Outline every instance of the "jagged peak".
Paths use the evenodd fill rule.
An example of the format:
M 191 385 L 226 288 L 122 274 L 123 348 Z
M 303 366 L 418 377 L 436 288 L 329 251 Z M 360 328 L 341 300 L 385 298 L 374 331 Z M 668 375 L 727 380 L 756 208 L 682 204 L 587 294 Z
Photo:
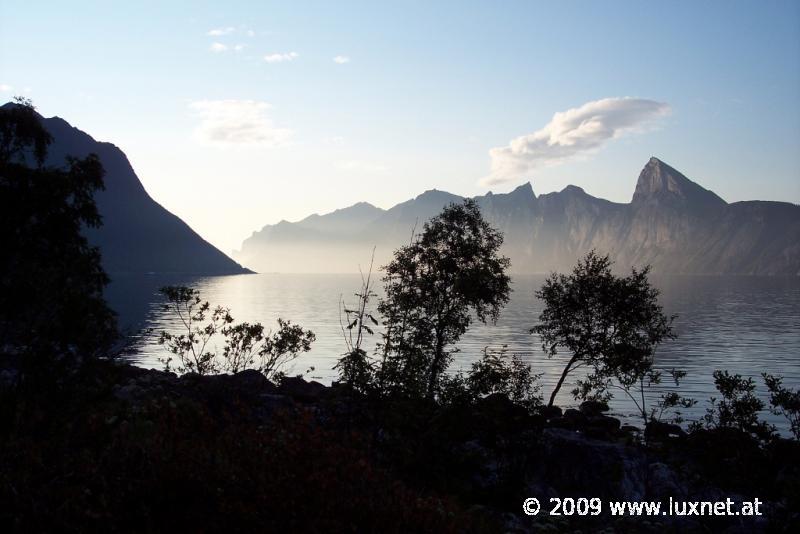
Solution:
M 518 195 L 533 196 L 535 199 L 535 194 L 532 185 L 530 181 L 525 183 L 518 186 L 509 193 L 511 195 Z
M 694 182 L 677 170 L 656 157 L 651 157 L 640 173 L 632 201 L 635 205 L 656 198 L 667 198 L 684 203 L 699 205 L 704 204 L 709 206 L 724 205 L 725 201 L 717 195 Z
M 561 190 L 561 193 L 572 194 L 581 194 L 585 195 L 586 194 L 584 189 L 578 186 L 570 184 L 565 187 L 565 188 Z

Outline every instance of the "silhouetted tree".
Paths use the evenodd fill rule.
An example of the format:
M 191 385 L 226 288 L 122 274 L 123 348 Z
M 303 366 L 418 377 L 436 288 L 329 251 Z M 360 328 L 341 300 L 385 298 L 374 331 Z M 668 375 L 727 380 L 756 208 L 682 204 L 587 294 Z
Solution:
M 509 356 L 507 346 L 503 345 L 500 349 L 484 348 L 481 359 L 473 363 L 466 376 L 461 373 L 441 377 L 440 398 L 444 404 L 474 402 L 481 398 L 494 394 L 502 394 L 512 401 L 529 409 L 536 408 L 542 404 L 542 399 L 539 393 L 541 387 L 538 381 L 542 374 L 533 374 L 530 364 L 525 364 L 516 353 Z
M 509 299 L 509 278 L 506 272 L 511 261 L 498 253 L 503 240 L 501 234 L 484 220 L 474 200 L 466 200 L 461 204 L 451 204 L 424 225 L 422 233 L 409 244 L 395 251 L 393 260 L 386 266 L 384 279 L 385 297 L 379 302 L 379 310 L 385 319 L 385 334 L 383 342 L 386 356 L 380 368 L 378 381 L 387 387 L 398 389 L 409 395 L 433 398 L 455 351 L 452 346 L 468 328 L 474 315 L 480 322 L 496 321 L 502 307 Z
M 314 333 L 282 319 L 278 319 L 278 328 L 275 332 L 265 330 L 260 323 L 235 323 L 229 309 L 219 306 L 212 309 L 209 302 L 202 300 L 197 290 L 184 286 L 165 286 L 159 290 L 167 300 L 163 310 L 173 313 L 180 323 L 181 328 L 177 332 L 161 331 L 158 342 L 166 347 L 171 356 L 159 359 L 167 371 L 176 371 L 180 373 L 193 372 L 204 375 L 217 373 L 221 371 L 234 373 L 247 369 L 256 369 L 272 380 L 282 377 L 281 367 L 298 357 L 301 353 L 308 352 L 315 338 Z M 218 353 L 215 346 L 212 351 L 213 341 L 218 335 L 223 344 L 222 352 Z
M 0 108 L 0 253 L 0 351 L 27 356 L 28 363 L 50 365 L 55 361 L 65 363 L 76 359 L 106 353 L 117 336 L 115 317 L 103 299 L 103 290 L 109 279 L 101 267 L 99 250 L 89 245 L 82 233 L 83 227 L 99 227 L 101 222 L 93 194 L 103 187 L 104 170 L 97 156 L 91 155 L 83 159 L 67 158 L 64 168 L 45 167 L 47 148 L 52 141 L 30 101 L 18 98 L 16 104 L 8 104 Z
M 552 405 L 567 376 L 576 369 L 586 367 L 592 370 L 573 392 L 576 398 L 607 398 L 610 380 L 615 379 L 628 388 L 636 384 L 643 385 L 648 376 L 652 377 L 654 350 L 662 341 L 673 337 L 671 325 L 673 318 L 666 316 L 658 302 L 659 291 L 651 286 L 648 279 L 649 266 L 641 270 L 633 269 L 628 277 L 615 276 L 611 270 L 611 262 L 608 256 L 599 256 L 593 250 L 580 261 L 569 275 L 553 273 L 535 294 L 546 304 L 537 324 L 530 332 L 539 335 L 545 352 L 551 357 L 555 356 L 560 348 L 566 348 L 571 354 L 551 395 L 548 405 Z
M 710 429 L 735 429 L 763 441 L 767 441 L 773 437 L 776 431 L 774 426 L 760 420 L 759 414 L 765 407 L 764 402 L 755 395 L 755 382 L 751 377 L 745 378 L 738 374 L 732 374 L 724 370 L 716 370 L 713 374 L 715 386 L 721 396 L 721 400 L 714 397 L 709 398 L 710 406 L 701 420 L 693 423 L 692 427 L 693 431 L 703 427 Z
M 763 380 L 764 379 L 770 394 L 770 410 L 776 415 L 782 415 L 787 419 L 790 425 L 790 429 L 795 438 L 800 440 L 800 390 L 795 389 L 793 390 L 783 386 L 783 377 L 762 373 Z

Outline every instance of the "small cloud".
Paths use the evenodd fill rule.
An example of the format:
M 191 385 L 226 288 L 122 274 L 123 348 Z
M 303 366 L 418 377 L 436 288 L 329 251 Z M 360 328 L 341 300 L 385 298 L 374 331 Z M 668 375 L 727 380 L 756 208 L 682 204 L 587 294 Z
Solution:
M 338 55 L 333 58 L 333 62 L 339 64 L 345 64 L 350 62 L 351 61 L 350 57 L 341 55 Z
M 385 172 L 389 169 L 386 166 L 369 162 L 357 160 L 349 160 L 337 163 L 336 167 L 341 170 L 348 171 L 372 173 L 378 173 Z
M 212 36 L 217 37 L 221 36 L 228 35 L 236 31 L 236 28 L 230 26 L 228 27 L 222 27 L 210 30 L 207 33 L 208 36 Z
M 299 54 L 295 52 L 289 52 L 287 53 L 275 53 L 264 56 L 264 60 L 268 63 L 274 63 L 287 62 L 292 61 L 297 58 Z
M 225 147 L 232 146 L 273 147 L 285 144 L 292 135 L 292 130 L 275 127 L 266 112 L 272 107 L 266 102 L 251 100 L 234 100 L 204 100 L 191 102 L 190 107 L 200 117 L 201 121 L 195 132 L 196 138 L 205 144 Z
M 249 29 L 245 31 L 245 35 L 248 37 L 254 37 L 255 35 L 255 31 L 251 29 Z
M 228 46 L 222 43 L 216 42 L 215 42 L 211 44 L 209 49 L 213 52 L 218 53 L 224 52 L 228 50 Z
M 0 84 L 0 92 L 12 92 L 13 90 L 13 86 L 6 84 Z
M 245 49 L 246 47 L 246 45 L 242 44 L 236 44 L 233 48 L 234 51 L 239 52 Z
M 669 104 L 643 99 L 624 97 L 620 98 L 608 98 L 589 102 L 579 107 L 555 113 L 550 122 L 536 132 L 513 139 L 508 146 L 493 148 L 489 151 L 491 160 L 491 174 L 478 182 L 484 186 L 499 184 L 524 177 L 538 167 L 560 164 L 574 157 L 595 151 L 610 141 L 628 133 L 642 132 L 650 122 L 669 114 L 670 108 Z

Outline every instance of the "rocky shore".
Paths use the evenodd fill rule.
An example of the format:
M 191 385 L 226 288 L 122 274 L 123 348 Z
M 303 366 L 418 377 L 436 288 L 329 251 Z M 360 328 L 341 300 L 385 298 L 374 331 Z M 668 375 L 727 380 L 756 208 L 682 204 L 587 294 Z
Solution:
M 562 532 L 580 528 L 609 527 L 612 531 L 657 530 L 750 532 L 783 529 L 797 521 L 798 451 L 796 442 L 783 442 L 781 465 L 769 464 L 773 451 L 758 452 L 739 436 L 717 436 L 707 432 L 688 436 L 679 426 L 663 424 L 648 429 L 648 446 L 643 445 L 639 429 L 608 415 L 605 404 L 586 401 L 577 408 L 544 407 L 533 413 L 495 393 L 471 406 L 445 407 L 404 399 L 368 399 L 336 384 L 330 387 L 298 377 L 287 377 L 277 386 L 255 371 L 245 371 L 232 375 L 201 376 L 193 374 L 181 375 L 117 364 L 114 383 L 108 391 L 111 399 L 133 414 L 147 411 L 152 404 L 176 406 L 187 401 L 197 403 L 214 418 L 236 416 L 252 426 L 270 425 L 277 420 L 305 420 L 338 436 L 358 435 L 365 443 L 373 460 L 409 486 L 454 498 L 470 517 L 483 518 L 472 525 L 487 525 L 487 531 L 534 532 L 548 527 Z M 522 514 L 522 501 L 534 496 L 544 503 L 555 497 L 595 497 L 607 501 L 674 500 L 689 501 L 762 500 L 762 517 L 611 517 L 606 506 L 598 517 L 548 516 L 549 504 L 537 518 Z M 123 428 L 131 423 L 122 415 L 106 421 L 106 425 Z M 715 456 L 723 463 L 711 466 L 707 456 Z M 749 459 L 759 465 L 736 464 Z M 737 472 L 723 472 L 725 464 Z

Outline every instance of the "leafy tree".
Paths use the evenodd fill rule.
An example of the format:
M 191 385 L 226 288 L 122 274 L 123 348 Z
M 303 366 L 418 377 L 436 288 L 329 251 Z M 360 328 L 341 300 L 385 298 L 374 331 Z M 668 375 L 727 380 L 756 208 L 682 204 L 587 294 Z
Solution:
M 4 251 L 0 258 L 0 351 L 24 356 L 30 365 L 48 367 L 56 361 L 66 363 L 90 356 L 106 355 L 117 337 L 115 316 L 103 299 L 103 290 L 109 279 L 101 267 L 99 250 L 89 245 L 82 233 L 83 227 L 99 227 L 101 222 L 93 194 L 103 187 L 104 170 L 97 156 L 91 155 L 83 159 L 68 158 L 62 168 L 45 167 L 48 146 L 53 142 L 29 100 L 17 99 L 17 103 L 0 107 L 0 247 Z
M 442 383 L 440 395 L 444 404 L 463 401 L 473 402 L 478 399 L 494 394 L 501 394 L 513 401 L 530 409 L 541 405 L 542 400 L 539 391 L 541 387 L 538 383 L 541 374 L 532 373 L 531 366 L 524 363 L 517 354 L 509 355 L 505 345 L 498 350 L 492 350 L 488 347 L 484 348 L 482 358 L 472 364 L 466 377 L 459 373 L 455 375 L 442 377 Z
M 721 400 L 713 397 L 709 400 L 711 405 L 701 420 L 692 424 L 692 431 L 704 427 L 710 429 L 735 429 L 755 437 L 761 440 L 768 440 L 772 438 L 775 432 L 775 427 L 759 419 L 759 412 L 765 409 L 765 403 L 755 395 L 755 381 L 751 378 L 744 378 L 738 374 L 731 374 L 727 371 L 717 370 L 713 373 L 715 387 L 721 395 Z
M 761 373 L 770 394 L 770 400 L 771 411 L 776 415 L 781 415 L 785 417 L 790 424 L 790 429 L 795 438 L 800 440 L 800 390 L 794 390 L 787 388 L 782 384 L 783 378 L 779 376 L 770 375 L 766 373 Z
M 666 316 L 658 302 L 659 291 L 651 286 L 648 279 L 649 267 L 639 270 L 634 268 L 629 276 L 623 277 L 612 274 L 610 257 L 597 255 L 593 250 L 580 261 L 569 275 L 553 273 L 535 294 L 546 304 L 537 324 L 530 332 L 539 335 L 543 349 L 549 357 L 555 356 L 560 348 L 566 348 L 571 354 L 547 403 L 551 407 L 568 374 L 582 367 L 590 368 L 590 373 L 573 392 L 576 398 L 607 399 L 610 395 L 608 388 L 613 378 L 629 388 L 635 384 L 642 386 L 648 376 L 652 382 L 653 357 L 656 347 L 663 341 L 673 337 L 671 325 L 673 318 Z
M 400 390 L 411 396 L 435 397 L 442 377 L 456 351 L 452 346 L 466 331 L 474 317 L 483 322 L 496 321 L 503 306 L 509 299 L 509 278 L 506 272 L 511 261 L 498 253 L 503 240 L 501 234 L 484 220 L 474 200 L 466 200 L 461 204 L 451 204 L 424 225 L 422 233 L 409 244 L 395 251 L 393 260 L 385 267 L 384 285 L 385 295 L 377 307 L 385 319 L 385 330 L 383 342 L 384 358 L 380 367 L 378 381 L 385 387 Z
M 167 299 L 163 310 L 171 312 L 178 318 L 183 328 L 180 334 L 162 330 L 158 342 L 165 346 L 171 355 L 160 360 L 168 371 L 174 370 L 180 373 L 193 372 L 203 375 L 217 373 L 221 371 L 234 373 L 247 369 L 256 369 L 272 380 L 279 376 L 280 368 L 309 350 L 316 337 L 313 333 L 282 319 L 278 319 L 278 330 L 267 333 L 260 323 L 236 323 L 227 308 L 217 307 L 212 310 L 208 302 L 201 299 L 198 291 L 184 286 L 166 286 L 159 290 Z M 219 335 L 224 343 L 221 354 L 217 353 L 216 347 L 212 350 L 212 342 Z M 173 367 L 173 358 L 177 358 L 177 365 Z

